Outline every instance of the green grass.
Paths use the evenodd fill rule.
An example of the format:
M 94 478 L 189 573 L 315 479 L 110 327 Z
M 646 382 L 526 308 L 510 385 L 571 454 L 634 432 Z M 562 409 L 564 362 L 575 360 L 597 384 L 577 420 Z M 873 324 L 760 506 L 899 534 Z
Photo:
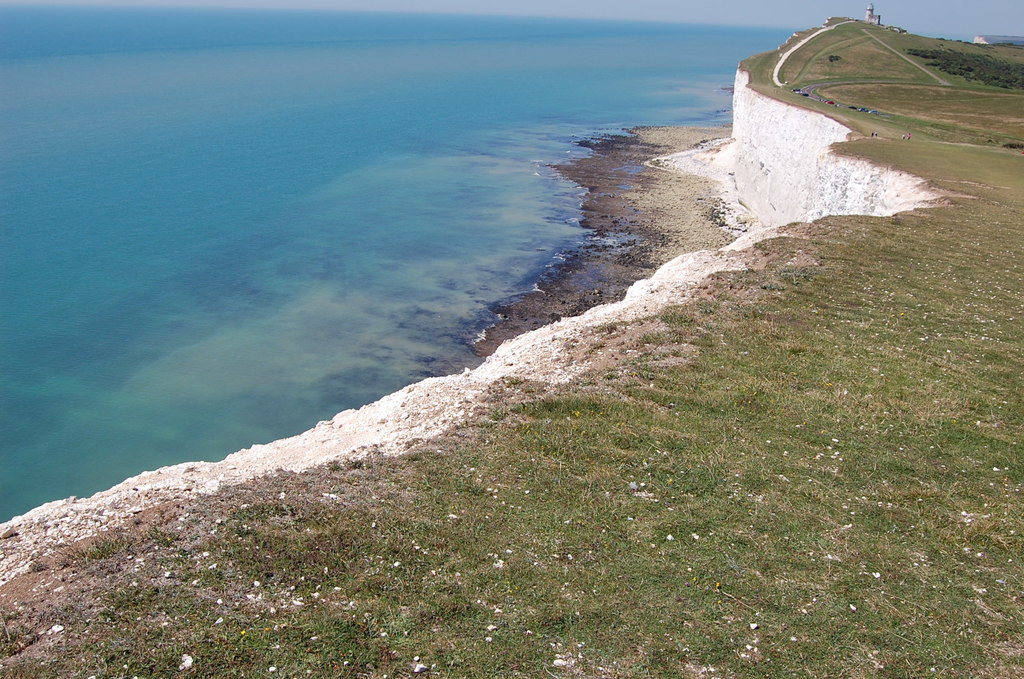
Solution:
M 869 28 L 862 24 L 849 24 L 817 37 L 790 58 L 780 76 L 793 87 L 822 82 L 839 81 L 868 77 L 883 80 L 929 84 L 936 80 L 880 44 L 871 35 L 885 40 L 889 40 L 889 32 Z M 871 64 L 871 70 L 865 75 L 864 64 Z M 829 61 L 828 57 L 833 55 L 840 58 L 836 61 Z
M 184 510 L 183 518 L 97 543 L 63 562 L 65 580 L 93 578 L 95 602 L 50 611 L 4 610 L 5 677 L 384 677 L 409 676 L 418 662 L 447 677 L 1024 677 L 1024 383 L 1024 157 L 999 147 L 966 145 L 975 130 L 950 128 L 945 141 L 918 133 L 939 116 L 913 111 L 904 119 L 916 140 L 860 139 L 842 150 L 920 174 L 955 194 L 944 207 L 888 218 L 826 218 L 808 239 L 783 238 L 761 244 L 768 268 L 716 277 L 705 295 L 645 322 L 629 363 L 544 395 L 530 383 L 509 382 L 490 418 L 402 457 L 278 476 L 221 494 Z M 47 652 L 15 654 L 55 621 L 68 628 Z M 628 323 L 603 327 L 601 342 L 628 336 Z M 771 60 L 763 54 L 747 64 L 762 76 Z M 819 266 L 790 265 L 798 253 L 815 258 Z M 195 660 L 191 670 L 178 671 L 185 653 Z

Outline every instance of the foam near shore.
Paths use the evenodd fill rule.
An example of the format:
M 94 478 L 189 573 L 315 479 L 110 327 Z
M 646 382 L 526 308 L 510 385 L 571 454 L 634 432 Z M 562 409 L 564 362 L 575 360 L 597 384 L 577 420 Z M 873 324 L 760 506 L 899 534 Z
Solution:
M 415 442 L 437 436 L 487 413 L 488 396 L 504 379 L 517 378 L 564 385 L 592 368 L 600 356 L 578 349 L 599 325 L 648 317 L 687 300 L 697 285 L 716 272 L 746 268 L 757 256 L 750 246 L 776 234 L 780 222 L 773 211 L 765 220 L 747 212 L 744 205 L 752 205 L 749 182 L 735 176 L 741 142 L 718 141 L 652 161 L 653 167 L 697 177 L 713 192 L 707 214 L 739 237 L 722 247 L 695 251 L 672 258 L 647 279 L 632 284 L 621 301 L 599 306 L 506 341 L 476 369 L 454 375 L 423 380 L 357 410 L 347 410 L 297 436 L 241 450 L 216 463 L 184 463 L 141 474 L 85 499 L 74 498 L 48 503 L 0 525 L 0 585 L 28 569 L 33 561 L 70 543 L 114 528 L 118 523 L 166 500 L 184 501 L 279 470 L 299 471 L 334 461 L 362 457 L 371 451 L 398 455 Z M 737 127 L 756 140 L 770 173 L 805 172 L 783 153 L 774 153 L 771 126 L 740 119 Z M 684 194 L 689 193 L 689 210 L 694 210 L 693 180 L 685 191 L 643 194 L 639 207 L 668 214 L 686 209 Z M 834 140 L 826 134 L 812 151 L 825 169 L 844 161 L 829 149 Z M 902 196 L 897 208 L 910 209 L 936 197 L 915 179 L 913 196 Z M 800 108 L 793 115 L 801 116 L 802 124 L 832 128 L 839 123 Z M 788 211 L 795 221 L 828 215 L 828 197 L 813 200 L 815 215 Z M 747 89 L 744 81 L 735 96 L 765 99 L 790 109 L 797 109 Z M 859 161 L 872 176 L 898 173 Z M 749 115 L 750 106 L 735 109 L 737 117 Z M 769 202 L 781 203 L 787 194 L 766 197 Z M 855 202 L 842 196 L 842 209 L 848 210 Z

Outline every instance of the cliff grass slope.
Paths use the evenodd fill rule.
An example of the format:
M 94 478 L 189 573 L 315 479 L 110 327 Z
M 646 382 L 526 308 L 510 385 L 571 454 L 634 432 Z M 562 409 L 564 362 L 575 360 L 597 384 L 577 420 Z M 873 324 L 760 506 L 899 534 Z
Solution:
M 779 88 L 770 79 L 781 50 L 745 61 L 752 90 L 830 118 L 858 133 L 834 152 L 922 177 L 946 196 L 942 205 L 886 217 L 836 216 L 789 228 L 756 246 L 757 266 L 712 277 L 686 302 L 651 318 L 607 323 L 596 330 L 586 351 L 609 359 L 561 388 L 510 377 L 495 391 L 489 416 L 397 457 L 379 457 L 265 478 L 191 502 L 168 503 L 138 515 L 134 526 L 66 549 L 0 589 L 0 674 L 12 677 L 547 677 L 1024 677 L 1024 154 L 1024 94 L 934 71 L 906 49 L 977 49 L 850 23 L 816 37 L 789 58 Z M 989 53 L 1008 63 L 1022 63 L 1020 52 L 996 47 Z M 791 91 L 808 85 L 837 107 Z

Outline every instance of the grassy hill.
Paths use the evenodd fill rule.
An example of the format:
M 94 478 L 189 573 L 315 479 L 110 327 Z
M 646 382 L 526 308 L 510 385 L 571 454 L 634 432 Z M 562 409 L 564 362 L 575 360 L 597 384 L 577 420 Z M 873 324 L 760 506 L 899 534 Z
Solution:
M 874 132 L 901 135 L 907 131 L 935 140 L 999 146 L 1024 142 L 1024 91 L 991 86 L 948 73 L 930 65 L 931 59 L 916 57 L 911 51 L 936 51 L 988 58 L 1024 74 L 1024 48 L 1007 45 L 985 46 L 927 38 L 855 22 L 843 24 L 815 38 L 788 59 L 779 76 L 788 89 L 795 89 L 820 84 L 817 93 L 840 104 L 876 110 L 885 115 L 878 115 L 806 101 L 798 93 L 782 91 L 772 84 L 771 73 L 777 59 L 775 52 L 759 55 L 746 62 L 757 90 L 796 104 L 812 106 L 865 135 Z M 793 44 L 815 31 L 811 30 L 797 35 L 788 44 Z
M 950 195 L 943 207 L 887 218 L 831 217 L 760 246 L 765 268 L 715 277 L 693 302 L 641 323 L 606 325 L 594 350 L 622 355 L 620 362 L 565 389 L 510 382 L 496 394 L 492 417 L 407 455 L 268 479 L 187 506 L 158 508 L 131 530 L 76 548 L 0 597 L 2 672 L 9 677 L 394 677 L 420 674 L 455 677 L 1024 677 L 1024 157 L 1021 153 L 1024 94 L 938 74 L 904 50 L 951 44 L 854 23 L 820 35 L 789 59 L 782 89 L 770 84 L 777 52 L 748 60 L 758 90 L 832 116 L 864 135 L 841 150 L 927 177 Z M 887 117 L 824 105 L 790 91 L 819 82 L 835 101 L 863 102 Z M 44 601 L 31 590 L 52 581 L 69 594 Z M 985 53 L 1020 62 L 1022 51 L 995 47 Z

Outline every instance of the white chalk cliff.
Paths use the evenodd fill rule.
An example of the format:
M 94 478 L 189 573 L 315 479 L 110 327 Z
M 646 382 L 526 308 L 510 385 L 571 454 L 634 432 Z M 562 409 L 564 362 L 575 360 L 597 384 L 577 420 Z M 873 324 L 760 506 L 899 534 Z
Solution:
M 777 226 L 799 221 L 813 221 L 827 215 L 851 215 L 887 216 L 916 207 L 935 196 L 918 177 L 872 164 L 864 160 L 839 155 L 832 150 L 832 144 L 848 140 L 851 130 L 838 122 L 814 111 L 786 103 L 759 93 L 749 87 L 749 73 L 739 69 L 735 80 L 733 142 L 730 152 L 736 190 L 742 202 L 765 226 Z
M 688 253 L 665 264 L 652 278 L 635 283 L 621 302 L 601 306 L 507 341 L 477 369 L 457 375 L 424 380 L 357 410 L 346 411 L 294 437 L 242 450 L 217 463 L 186 463 L 141 474 L 87 499 L 71 498 L 44 505 L 0 525 L 0 585 L 27 570 L 32 561 L 75 541 L 115 528 L 120 521 L 162 501 L 198 496 L 281 469 L 298 471 L 339 459 L 359 457 L 370 447 L 389 453 L 401 453 L 411 441 L 439 435 L 482 414 L 487 389 L 512 376 L 558 383 L 568 382 L 588 368 L 571 357 L 566 346 L 588 335 L 589 329 L 605 323 L 645 317 L 686 300 L 696 285 L 714 272 L 745 268 L 745 251 L 757 241 L 772 236 L 774 227 L 796 221 L 810 221 L 828 214 L 886 215 L 920 206 L 937 195 L 926 190 L 919 178 L 834 154 L 831 144 L 845 140 L 851 131 L 823 115 L 772 99 L 747 88 L 748 75 L 742 71 L 737 74 L 734 104 L 734 141 L 712 149 L 687 152 L 665 158 L 661 164 L 722 179 L 724 200 L 738 210 L 737 198 L 758 220 L 742 219 L 746 234 L 725 248 Z

